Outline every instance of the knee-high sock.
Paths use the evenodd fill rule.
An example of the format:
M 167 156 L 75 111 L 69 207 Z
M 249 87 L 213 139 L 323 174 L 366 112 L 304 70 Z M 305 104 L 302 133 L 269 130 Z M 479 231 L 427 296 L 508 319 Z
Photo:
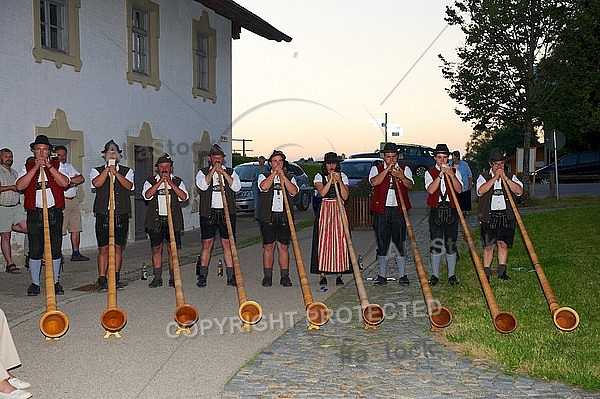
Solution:
M 397 264 L 399 275 L 399 277 L 403 277 L 406 273 L 405 271 L 406 261 L 406 257 L 402 256 L 396 256 L 395 259 Z
M 61 265 L 61 258 L 57 259 L 53 259 L 52 262 L 54 278 L 54 283 L 56 283 L 59 281 L 60 275 L 59 276 Z
M 379 275 L 383 277 L 386 277 L 387 262 L 388 262 L 387 256 L 378 256 L 379 266 Z
M 446 259 L 447 259 L 448 269 L 448 275 L 449 277 L 455 274 L 455 268 L 457 260 L 457 255 L 456 253 L 454 254 L 447 254 Z
M 431 253 L 432 274 L 434 275 L 438 277 L 439 277 L 439 272 L 441 259 L 442 255 L 440 254 L 435 254 Z
M 29 262 L 31 279 L 33 283 L 39 286 L 40 284 L 41 260 L 42 259 L 36 260 L 34 260 L 30 259 Z

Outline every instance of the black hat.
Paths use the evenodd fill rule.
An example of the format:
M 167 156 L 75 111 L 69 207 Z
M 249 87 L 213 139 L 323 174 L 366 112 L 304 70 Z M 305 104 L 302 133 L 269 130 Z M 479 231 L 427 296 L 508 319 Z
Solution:
M 504 161 L 506 157 L 506 155 L 504 151 L 498 148 L 493 148 L 495 149 L 492 149 L 489 160 L 491 162 Z
M 268 160 L 270 163 L 274 156 L 281 156 L 285 162 L 286 157 L 284 153 L 282 151 L 278 150 L 274 150 L 272 154 L 270 156 Z
M 378 152 L 383 153 L 398 153 L 400 149 L 399 148 L 396 143 L 389 142 L 385 144 L 383 149 Z
M 333 163 L 339 163 L 340 161 L 340 157 L 334 152 L 326 152 L 328 153 L 324 154 L 324 158 L 323 162 L 324 164 Z
M 155 164 L 155 166 L 158 166 L 160 164 L 169 162 L 172 166 L 173 165 L 173 161 L 169 154 L 165 153 L 159 157 Z
M 225 156 L 225 154 L 221 147 L 217 144 L 213 144 L 209 152 L 209 156 L 218 155 Z
M 434 155 L 441 154 L 450 155 L 450 152 L 448 146 L 445 144 L 437 144 L 435 149 L 433 152 Z
M 121 153 L 122 151 L 119 147 L 117 143 L 112 139 L 110 141 L 105 144 L 104 149 L 100 152 L 104 153 L 107 152 L 112 151 L 116 152 Z
M 52 144 L 50 143 L 48 137 L 45 135 L 37 135 L 34 142 L 30 143 L 30 146 L 31 150 L 34 150 L 35 145 L 40 144 L 47 145 L 51 151 L 53 148 Z

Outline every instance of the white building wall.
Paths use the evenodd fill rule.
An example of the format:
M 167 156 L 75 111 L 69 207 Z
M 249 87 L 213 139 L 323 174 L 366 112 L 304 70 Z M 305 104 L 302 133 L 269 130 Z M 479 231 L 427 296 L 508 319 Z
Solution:
M 183 178 L 190 192 L 194 187 L 192 143 L 199 141 L 204 130 L 210 133 L 211 143 L 218 142 L 222 134 L 231 138 L 230 126 L 232 115 L 231 72 L 231 23 L 195 1 L 187 0 L 154 0 L 160 7 L 160 35 L 159 42 L 161 87 L 158 91 L 152 86 L 143 87 L 138 83 L 129 84 L 126 78 L 127 66 L 127 41 L 125 0 L 81 0 L 80 17 L 80 49 L 83 66 L 80 72 L 75 72 L 72 66 L 63 65 L 59 70 L 52 61 L 35 62 L 32 53 L 34 24 L 32 20 L 32 0 L 3 0 L 0 15 L 0 117 L 0 146 L 12 148 L 15 156 L 15 168 L 19 170 L 30 153 L 28 144 L 35 139 L 35 127 L 48 127 L 58 108 L 65 112 L 70 129 L 83 131 L 85 143 L 82 173 L 86 178 L 83 188 L 84 229 L 81 248 L 96 246 L 91 209 L 94 197 L 90 190 L 89 173 L 92 168 L 101 164 L 101 151 L 108 140 L 113 139 L 120 145 L 126 158 L 127 136 L 137 137 L 143 122 L 148 122 L 153 137 L 172 144 L 167 150 L 174 159 L 176 174 Z M 210 24 L 217 31 L 217 103 L 192 97 L 192 19 L 198 20 L 203 10 L 208 11 Z M 198 213 L 191 214 L 191 205 L 184 209 L 187 229 L 198 226 Z M 219 143 L 227 153 L 231 153 L 231 140 Z M 65 239 L 63 249 L 70 249 L 70 244 Z M 133 166 L 132 162 L 125 158 L 123 164 Z

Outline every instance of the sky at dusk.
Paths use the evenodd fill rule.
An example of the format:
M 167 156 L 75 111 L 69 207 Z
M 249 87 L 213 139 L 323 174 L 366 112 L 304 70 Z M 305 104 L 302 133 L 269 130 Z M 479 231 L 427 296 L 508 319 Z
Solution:
M 463 150 L 472 130 L 470 124 L 462 122 L 454 112 L 457 104 L 449 98 L 445 90 L 450 84 L 442 78 L 438 53 L 453 60 L 456 47 L 462 45 L 463 36 L 458 28 L 448 26 L 443 19 L 445 7 L 453 1 L 376 1 L 372 3 L 352 0 L 301 1 L 237 0 L 239 4 L 258 15 L 293 39 L 291 43 L 270 41 L 242 28 L 241 39 L 233 41 L 233 138 L 252 140 L 246 143 L 247 156 L 269 155 L 275 148 L 283 150 L 291 160 L 312 157 L 319 161 L 327 151 L 348 154 L 376 150 L 385 137 L 384 130 L 372 121 L 383 119 L 388 112 L 388 126 L 395 125 L 394 129 L 388 128 L 388 141 L 420 144 L 435 147 L 436 143 L 446 142 L 451 149 Z M 242 142 L 233 141 L 233 149 L 241 152 Z M 392 129 L 401 132 L 399 137 L 392 136 Z

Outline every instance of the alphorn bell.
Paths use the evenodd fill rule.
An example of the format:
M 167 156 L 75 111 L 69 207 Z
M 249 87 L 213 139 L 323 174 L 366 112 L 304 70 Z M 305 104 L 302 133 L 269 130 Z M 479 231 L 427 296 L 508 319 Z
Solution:
M 516 328 L 516 319 L 510 312 L 501 312 L 499 309 L 489 283 L 478 254 L 476 250 L 474 242 L 458 201 L 457 196 L 451 182 L 447 181 L 446 187 L 450 192 L 454 201 L 458 215 L 461 221 L 465 236 L 466 236 L 481 286 L 492 317 L 493 323 L 497 331 L 501 333 L 512 333 Z
M 316 329 L 320 329 L 320 326 L 326 324 L 330 317 L 330 312 L 327 306 L 320 302 L 314 302 L 311 292 L 305 268 L 297 238 L 295 227 L 289 202 L 287 196 L 287 192 L 285 188 L 284 177 L 280 174 L 279 176 L 286 213 L 291 235 L 292 243 L 296 261 L 305 307 L 307 318 L 309 322 L 308 330 Z
M 557 328 L 564 332 L 570 332 L 577 328 L 579 324 L 579 315 L 575 310 L 569 307 L 559 307 L 555 296 L 550 286 L 525 227 L 519 212 L 512 196 L 505 176 L 502 174 L 502 181 L 521 232 L 533 264 L 544 294 L 547 300 L 554 323 Z
M 375 330 L 377 325 L 381 323 L 384 319 L 384 310 L 379 304 L 370 304 L 368 298 L 359 267 L 350 233 L 347 217 L 342 201 L 336 179 L 333 182 L 336 193 L 337 207 L 339 215 L 342 221 L 344 232 L 353 269 L 354 277 L 363 317 L 365 323 L 364 330 L 371 328 Z
M 44 243 L 45 278 L 46 300 L 46 311 L 40 320 L 39 324 L 41 332 L 43 333 L 47 340 L 52 339 L 58 339 L 68 331 L 69 323 L 67 316 L 62 312 L 57 310 L 56 297 L 54 285 L 54 278 L 50 232 L 46 188 L 46 177 L 44 167 L 39 168 L 42 184 L 42 203 Z
M 251 326 L 258 323 L 262 318 L 262 308 L 256 301 L 247 300 L 243 279 L 235 242 L 234 234 L 231 222 L 227 200 L 224 189 L 224 181 L 223 176 L 219 173 L 219 183 L 225 216 L 232 256 L 234 272 L 236 283 L 239 304 L 238 315 L 242 322 L 243 322 L 242 329 L 245 330 L 251 329 Z
M 408 214 L 407 208 L 396 178 L 392 177 L 401 206 L 403 213 L 408 234 L 410 239 L 418 275 L 425 300 L 432 331 L 444 328 L 451 324 L 452 320 L 452 313 L 448 308 L 441 306 L 434 300 L 424 267 L 418 249 L 416 240 Z
M 180 334 L 182 330 L 191 335 L 190 328 L 196 323 L 199 317 L 197 309 L 191 305 L 185 303 L 180 271 L 178 253 L 173 224 L 169 189 L 167 182 L 164 182 L 165 196 L 166 203 L 169 234 L 170 253 L 172 265 L 174 285 L 176 298 L 176 308 L 174 311 L 174 318 L 178 325 L 178 329 L 176 330 L 176 334 Z
M 117 307 L 116 280 L 115 234 L 115 214 L 114 185 L 113 176 L 109 169 L 108 175 L 109 183 L 109 217 L 108 226 L 109 234 L 108 257 L 108 264 L 107 277 L 108 281 L 107 308 L 101 315 L 101 323 L 106 330 L 104 337 L 106 339 L 113 335 L 117 338 L 121 338 L 119 331 L 125 326 L 127 319 L 125 312 L 121 309 Z

